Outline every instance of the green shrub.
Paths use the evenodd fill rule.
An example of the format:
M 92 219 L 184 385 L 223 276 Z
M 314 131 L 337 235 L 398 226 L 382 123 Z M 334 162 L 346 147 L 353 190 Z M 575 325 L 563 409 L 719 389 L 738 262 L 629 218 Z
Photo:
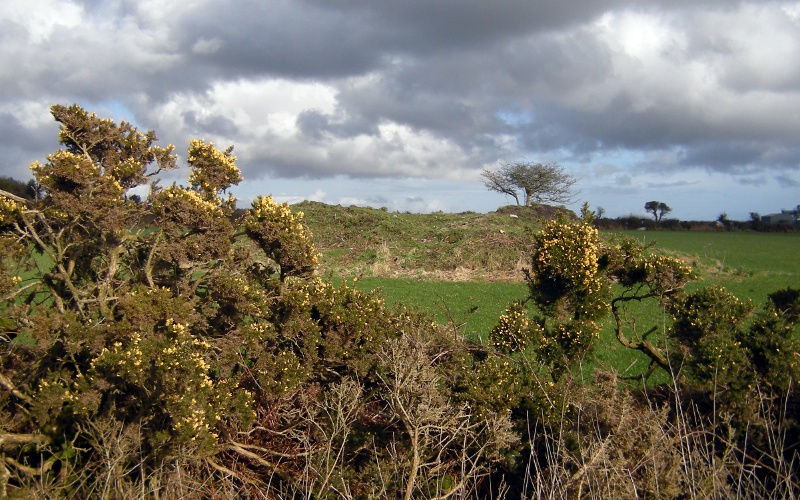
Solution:
M 795 335 L 799 291 L 790 288 L 770 294 L 770 300 L 761 311 L 755 312 L 752 304 L 741 301 L 720 287 L 707 287 L 687 295 L 670 305 L 674 319 L 670 335 L 680 343 L 682 355 L 676 356 L 676 365 L 683 365 L 690 382 L 712 394 L 720 402 L 751 414 L 759 410 L 752 405 L 762 404 L 762 398 L 757 396 L 757 392 L 773 395 L 785 394 L 800 375 L 800 342 Z

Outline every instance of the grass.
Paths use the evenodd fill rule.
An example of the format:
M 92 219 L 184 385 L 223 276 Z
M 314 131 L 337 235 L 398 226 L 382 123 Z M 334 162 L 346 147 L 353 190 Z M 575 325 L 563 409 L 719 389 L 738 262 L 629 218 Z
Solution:
M 794 233 L 718 232 L 663 231 L 655 232 L 623 231 L 622 233 L 646 243 L 655 242 L 655 249 L 664 253 L 685 258 L 690 261 L 701 279 L 693 286 L 716 284 L 724 287 L 739 298 L 748 298 L 762 304 L 768 293 L 789 286 L 800 287 L 800 266 L 797 261 L 800 250 L 800 234 Z
M 483 337 L 492 328 L 507 305 L 514 300 L 524 299 L 527 293 L 526 284 L 519 282 L 476 282 L 416 281 L 408 279 L 401 279 L 370 277 L 358 281 L 357 287 L 364 291 L 378 289 L 388 304 L 403 303 L 431 312 L 439 323 L 458 326 L 468 337 L 476 340 Z
M 520 273 L 529 253 L 530 236 L 549 214 L 508 206 L 490 214 L 401 214 L 361 207 L 343 207 L 307 202 L 293 207 L 305 213 L 306 221 L 323 256 L 322 271 L 330 278 L 360 277 L 357 287 L 365 291 L 378 289 L 388 304 L 403 303 L 431 312 L 439 323 L 455 325 L 471 339 L 483 338 L 509 303 L 526 298 L 527 290 Z M 623 234 L 647 244 L 655 241 L 654 251 L 681 258 L 692 265 L 700 278 L 690 288 L 719 284 L 738 297 L 751 299 L 760 307 L 770 292 L 789 286 L 800 287 L 800 268 L 795 261 L 800 253 L 800 234 L 709 231 L 608 231 L 604 235 Z M 615 338 L 610 314 L 590 364 L 610 366 L 625 376 L 645 372 L 647 360 L 643 356 L 622 347 Z M 655 325 L 664 325 L 667 319 L 656 303 L 632 310 L 637 322 L 633 335 Z
M 540 227 L 542 217 L 552 217 L 557 209 L 535 209 L 511 206 L 486 214 L 465 213 L 461 214 L 400 214 L 372 208 L 333 206 L 315 202 L 304 202 L 293 206 L 293 210 L 304 212 L 305 223 L 312 233 L 316 247 L 323 255 L 321 263 L 323 272 L 333 277 L 374 276 L 440 281 L 518 281 L 532 232 Z
M 681 258 L 692 265 L 698 275 L 698 280 L 688 285 L 689 290 L 711 285 L 721 286 L 737 297 L 751 300 L 758 307 L 763 306 L 769 293 L 788 287 L 800 288 L 800 268 L 797 264 L 797 257 L 800 253 L 800 234 L 743 232 L 669 231 L 646 232 L 636 231 L 615 232 L 635 238 L 643 243 L 655 243 L 653 251 Z M 646 368 L 646 358 L 621 346 L 614 337 L 612 320 L 608 320 L 596 350 L 595 357 L 597 363 L 609 365 L 625 376 L 643 372 Z M 632 316 L 637 318 L 639 332 L 656 325 L 663 327 L 669 319 L 666 313 L 655 302 L 642 306 L 633 304 Z M 666 380 L 666 374 L 661 373 L 662 377 L 656 377 L 652 382 L 656 383 Z

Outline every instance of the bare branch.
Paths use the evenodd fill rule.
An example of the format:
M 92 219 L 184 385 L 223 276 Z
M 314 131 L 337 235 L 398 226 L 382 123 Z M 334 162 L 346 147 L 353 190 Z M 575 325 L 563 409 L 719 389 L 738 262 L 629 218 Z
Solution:
M 25 434 L 7 433 L 5 434 L 0 434 L 0 448 L 10 445 L 15 446 L 27 444 L 47 444 L 51 442 L 51 438 L 42 434 Z
M 29 208 L 33 206 L 33 204 L 31 201 L 13 194 L 4 190 L 0 189 L 0 195 L 22 204 Z
M 642 340 L 637 342 L 629 339 L 624 335 L 621 315 L 619 309 L 619 303 L 634 300 L 639 301 L 656 296 L 656 294 L 648 294 L 641 296 L 618 297 L 612 300 L 611 306 L 616 326 L 616 336 L 618 340 L 624 347 L 640 351 L 647 355 L 651 360 L 651 364 L 654 363 L 665 370 L 670 371 L 669 362 L 665 355 L 652 344 L 645 339 L 658 328 L 656 326 L 652 327 L 642 335 Z M 653 371 L 648 370 L 648 375 Z
M 505 168 L 502 168 L 497 172 L 486 169 L 481 174 L 484 180 L 484 185 L 491 191 L 499 192 L 511 196 L 515 199 L 517 205 L 521 205 L 519 199 L 517 192 L 517 188 L 508 177 L 507 172 L 505 172 Z

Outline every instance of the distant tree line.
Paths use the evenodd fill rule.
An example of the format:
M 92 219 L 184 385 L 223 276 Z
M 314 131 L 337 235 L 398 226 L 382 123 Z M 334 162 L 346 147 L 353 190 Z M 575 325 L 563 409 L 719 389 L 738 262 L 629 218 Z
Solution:
M 630 214 L 613 218 L 605 217 L 606 209 L 598 205 L 594 211 L 590 211 L 588 203 L 585 203 L 581 210 L 581 219 L 587 220 L 586 213 L 591 212 L 590 222 L 599 229 L 654 230 L 659 229 L 663 230 L 740 231 L 787 232 L 799 232 L 800 228 L 797 224 L 773 223 L 763 219 L 758 212 L 750 212 L 748 221 L 738 221 L 730 219 L 725 211 L 720 213 L 715 220 L 693 220 L 665 219 L 664 216 L 673 211 L 666 203 L 658 201 L 650 201 L 644 204 L 645 210 L 653 217 L 652 219 L 636 214 Z
M 22 182 L 10 177 L 0 176 L 0 190 L 4 191 L 11 194 L 24 199 L 31 200 L 35 199 L 37 195 L 37 191 L 36 182 L 32 179 L 27 182 Z
M 684 230 L 707 231 L 748 231 L 771 232 L 800 232 L 800 227 L 784 224 L 770 224 L 762 221 L 757 213 L 751 213 L 750 219 L 746 221 L 730 220 L 724 212 L 715 220 L 681 220 L 674 218 L 661 219 L 657 221 L 652 218 L 648 218 L 635 214 L 630 214 L 613 218 L 596 215 L 601 211 L 605 213 L 601 206 L 596 210 L 593 223 L 597 228 L 612 230 L 618 229 L 633 230 Z

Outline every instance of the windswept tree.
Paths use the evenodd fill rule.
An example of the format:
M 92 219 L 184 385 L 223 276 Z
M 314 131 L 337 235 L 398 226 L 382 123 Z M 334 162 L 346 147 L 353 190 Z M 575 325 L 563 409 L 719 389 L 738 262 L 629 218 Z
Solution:
M 657 201 L 649 201 L 644 206 L 645 210 L 652 214 L 656 223 L 659 223 L 663 218 L 663 216 L 671 212 L 672 210 L 666 203 Z
M 544 203 L 551 203 L 566 204 L 574 201 L 575 192 L 573 187 L 578 180 L 567 173 L 556 163 L 548 164 L 525 162 L 517 162 L 515 163 L 506 163 L 496 170 L 484 169 L 482 175 L 486 187 L 491 191 L 499 192 L 513 197 L 519 206 L 521 194 L 525 206 Z
M 595 212 L 595 217 L 598 219 L 602 219 L 604 216 L 606 212 L 605 208 L 601 206 L 597 206 Z

